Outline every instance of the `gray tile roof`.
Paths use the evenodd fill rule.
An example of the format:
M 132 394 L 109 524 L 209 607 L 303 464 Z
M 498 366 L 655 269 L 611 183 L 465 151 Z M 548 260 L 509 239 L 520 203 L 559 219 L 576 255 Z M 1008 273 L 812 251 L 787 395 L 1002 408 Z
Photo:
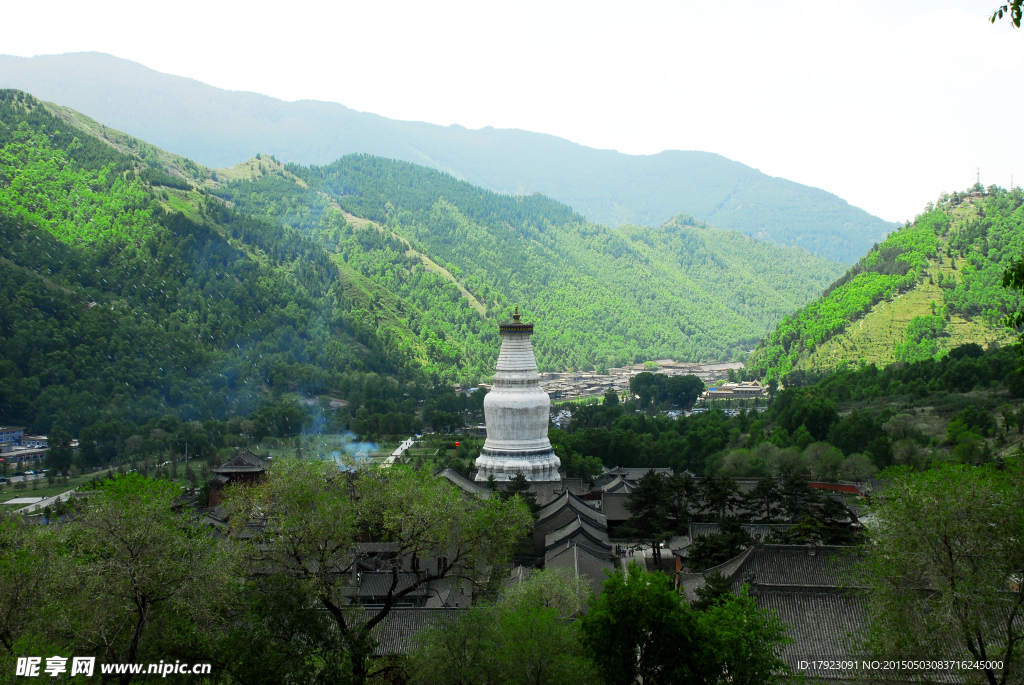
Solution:
M 444 467 L 434 474 L 446 479 L 454 485 L 465 492 L 476 495 L 484 499 L 488 499 L 492 491 L 482 484 L 469 479 L 451 467 Z
M 622 476 L 616 475 L 613 479 L 599 488 L 602 492 L 617 493 L 630 493 L 635 487 L 628 482 Z
M 790 589 L 797 588 L 808 590 L 849 588 L 853 582 L 854 567 L 859 558 L 856 554 L 859 549 L 854 547 L 799 545 L 758 545 L 750 549 L 751 553 L 733 578 L 733 587 L 737 591 L 744 581 L 759 588 L 769 586 L 779 589 Z
M 767 539 L 770 532 L 774 530 L 785 530 L 791 527 L 793 524 L 741 524 L 741 528 L 753 537 L 756 542 L 763 542 Z M 703 523 L 691 522 L 689 525 L 689 536 L 691 540 L 695 540 L 700 537 L 717 534 L 721 531 L 718 523 Z
M 512 587 L 518 585 L 527 580 L 533 569 L 522 565 L 519 565 L 512 569 L 510 576 L 503 584 L 506 587 Z
M 387 572 L 363 572 L 358 575 L 356 590 L 357 597 L 382 597 L 387 595 L 392 583 L 392 574 Z M 409 588 L 416 582 L 416 575 L 412 573 L 399 573 L 398 585 L 396 587 L 396 592 Z M 410 593 L 405 597 L 420 597 L 429 594 L 428 588 L 421 586 Z
M 733 578 L 737 571 L 753 552 L 753 546 L 732 559 L 718 566 L 710 568 L 701 573 L 678 573 L 678 581 L 680 589 L 689 601 L 697 600 L 696 589 L 705 587 L 705 575 L 716 571 L 728 578 Z
M 270 462 L 259 457 L 248 450 L 239 450 L 232 458 L 220 466 L 210 470 L 214 473 L 219 474 L 244 473 L 263 473 L 269 466 Z
M 375 656 L 405 655 L 415 650 L 417 646 L 416 639 L 419 633 L 428 628 L 446 627 L 453 624 L 469 610 L 463 608 L 403 608 L 392 610 L 384 619 L 371 630 L 371 634 L 377 642 Z M 377 614 L 375 610 L 369 609 L 361 612 L 359 619 L 363 624 Z
M 562 494 L 564 487 L 563 481 L 530 481 L 530 488 L 531 492 L 535 493 L 537 504 L 542 507 L 550 503 L 556 499 Z
M 583 577 L 589 581 L 595 594 L 600 594 L 601 585 L 608 577 L 605 571 L 612 572 L 615 566 L 605 557 L 599 556 L 586 547 L 567 541 L 548 550 L 545 555 L 545 569 L 556 568 L 570 568 L 577 578 Z
M 696 599 L 695 589 L 703 586 L 705 574 L 717 571 L 731 580 L 732 589 L 737 594 L 746 582 L 759 608 L 773 610 L 787 627 L 787 634 L 795 641 L 783 649 L 781 656 L 796 672 L 799 661 L 846 660 L 861 656 L 854 649 L 853 636 L 866 627 L 865 599 L 853 586 L 857 547 L 785 545 L 755 545 L 728 562 L 699 574 L 679 574 L 680 587 L 689 601 Z M 852 680 L 864 673 L 820 669 L 805 671 L 808 676 L 834 681 Z
M 559 529 L 545 536 L 545 549 L 549 549 L 554 546 L 569 541 L 573 541 L 588 548 L 596 554 L 602 555 L 606 554 L 610 555 L 611 547 L 607 532 L 592 525 L 580 516 Z
M 536 526 L 542 526 L 545 522 L 554 518 L 565 511 L 570 510 L 590 521 L 594 526 L 607 529 L 607 518 L 604 513 L 591 506 L 567 489 L 562 495 L 539 510 L 536 515 Z
M 615 467 L 607 470 L 609 473 L 621 476 L 628 481 L 635 482 L 647 474 L 651 470 L 660 475 L 667 476 L 673 475 L 674 471 L 670 468 L 635 468 Z
M 584 487 L 582 478 L 563 478 L 563 488 L 578 496 L 582 496 L 586 492 L 586 488 Z
M 602 512 L 605 514 L 608 521 L 624 521 L 630 518 L 631 515 L 625 506 L 628 497 L 628 493 L 610 493 L 606 492 L 602 494 Z
M 837 593 L 753 592 L 758 608 L 774 611 L 779 619 L 787 625 L 787 635 L 794 640 L 782 649 L 780 656 L 797 673 L 799 661 L 832 660 L 849 660 L 861 655 L 854 648 L 855 637 L 867 624 L 864 598 L 858 595 Z M 803 672 L 808 676 L 830 680 L 852 680 L 856 677 L 865 675 L 856 670 L 840 671 L 821 669 L 809 669 Z

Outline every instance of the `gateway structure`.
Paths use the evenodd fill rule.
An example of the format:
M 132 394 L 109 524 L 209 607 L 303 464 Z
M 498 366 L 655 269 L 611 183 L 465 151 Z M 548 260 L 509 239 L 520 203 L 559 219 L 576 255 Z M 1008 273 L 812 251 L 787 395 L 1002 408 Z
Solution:
M 529 481 L 560 481 L 560 459 L 556 456 L 548 439 L 550 404 L 549 396 L 540 386 L 535 357 L 530 339 L 534 328 L 533 324 L 522 323 L 517 309 L 512 322 L 500 325 L 502 342 L 492 387 L 484 400 L 484 411 L 488 437 L 476 462 L 476 481 L 487 481 L 492 474 L 497 481 L 507 481 L 520 472 Z

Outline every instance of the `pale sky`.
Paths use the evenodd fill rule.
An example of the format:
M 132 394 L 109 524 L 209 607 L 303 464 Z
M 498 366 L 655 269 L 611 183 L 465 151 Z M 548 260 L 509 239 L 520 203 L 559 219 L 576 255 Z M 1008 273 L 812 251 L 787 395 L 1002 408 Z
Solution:
M 775 2 L 567 2 L 520 0 L 513 2 L 309 2 L 228 2 L 181 0 L 172 3 L 45 1 L 5 4 L 0 53 L 26 56 L 95 50 L 133 60 L 163 72 L 191 77 L 222 88 L 254 91 L 287 100 L 318 99 L 394 118 L 478 127 L 518 128 L 553 134 L 590 146 L 642 155 L 673 149 L 713 151 L 771 174 L 826 189 L 890 221 L 910 219 L 941 193 L 971 186 L 979 166 L 983 184 L 1024 183 L 1024 137 L 1019 126 L 1024 105 L 1024 30 L 986 20 L 1000 0 L 779 0 Z

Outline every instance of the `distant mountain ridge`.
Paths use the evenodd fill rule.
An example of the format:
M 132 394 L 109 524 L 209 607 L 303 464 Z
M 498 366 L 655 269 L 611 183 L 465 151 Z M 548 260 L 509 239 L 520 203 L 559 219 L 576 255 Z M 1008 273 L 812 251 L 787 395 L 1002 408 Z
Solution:
M 566 204 L 590 220 L 615 227 L 626 223 L 658 227 L 680 212 L 707 223 L 781 245 L 794 245 L 837 261 L 853 263 L 896 227 L 825 191 L 767 175 L 711 152 L 667 151 L 647 157 L 585 147 L 554 136 L 511 129 L 479 129 L 392 120 L 332 103 L 310 101 L 286 102 L 254 93 L 221 90 L 191 79 L 163 74 L 135 63 L 96 52 L 26 58 L 0 55 L 0 87 L 20 88 L 43 99 L 69 106 L 101 122 L 212 167 L 230 167 L 260 152 L 299 164 L 327 164 L 349 153 L 366 153 L 432 167 L 490 190 L 513 194 L 541 193 Z

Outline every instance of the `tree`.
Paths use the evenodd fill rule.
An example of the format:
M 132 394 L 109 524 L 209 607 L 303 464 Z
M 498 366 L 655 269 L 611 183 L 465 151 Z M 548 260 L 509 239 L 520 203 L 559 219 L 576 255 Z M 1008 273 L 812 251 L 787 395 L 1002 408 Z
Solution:
M 622 534 L 638 538 L 651 543 L 655 564 L 660 566 L 660 545 L 671 533 L 666 517 L 666 506 L 667 485 L 666 478 L 652 470 L 639 479 L 635 488 L 629 493 L 625 506 L 631 515 L 627 522 L 622 528 Z
M 588 583 L 567 569 L 533 572 L 527 581 L 506 591 L 497 603 L 494 628 L 497 635 L 493 657 L 496 663 L 491 682 L 517 685 L 572 684 L 592 680 L 595 668 L 585 654 L 579 638 L 578 623 L 568 624 L 568 619 L 579 614 L 585 607 L 590 591 Z
M 730 593 L 722 595 L 697 614 L 700 632 L 705 637 L 708 653 L 718 675 L 717 682 L 727 682 L 736 685 L 764 685 L 790 681 L 791 669 L 780 657 L 781 648 L 793 640 L 786 636 L 786 627 L 772 611 L 758 609 L 754 599 L 747 594 L 747 586 L 743 585 L 739 597 Z
M 421 685 L 476 685 L 487 682 L 492 667 L 493 647 L 491 639 L 494 632 L 495 621 L 491 611 L 480 608 L 471 608 L 452 625 L 424 630 L 418 638 L 418 650 L 410 657 L 411 682 Z
M 645 371 L 630 378 L 630 391 L 639 398 L 639 404 L 641 408 L 647 410 L 656 399 L 664 382 L 665 376 Z
M 1022 16 L 1022 11 L 1024 11 L 1024 0 L 1011 0 L 1011 2 L 1002 5 L 996 8 L 989 20 L 993 23 L 997 20 L 1007 16 L 1014 27 L 1020 28 Z
M 494 569 L 501 567 L 529 528 L 531 516 L 520 498 L 484 500 L 469 496 L 431 474 L 397 465 L 387 469 L 346 472 L 331 463 L 285 459 L 275 463 L 262 484 L 233 491 L 228 500 L 235 529 L 245 528 L 251 544 L 246 552 L 252 576 L 271 568 L 328 616 L 337 641 L 329 645 L 332 665 L 349 670 L 352 682 L 362 685 L 372 673 L 373 642 L 370 633 L 404 597 L 437 580 L 485 585 Z M 350 602 L 354 590 L 356 565 L 369 565 L 390 576 L 380 608 L 363 614 Z M 387 554 L 383 556 L 363 542 L 388 542 Z M 401 573 L 405 568 L 421 568 L 415 575 Z M 322 642 L 320 635 L 311 635 L 311 640 Z M 438 561 L 421 565 L 421 559 Z
M 532 491 L 530 484 L 523 473 L 516 473 L 509 480 L 508 486 L 499 492 L 499 496 L 503 501 L 508 501 L 517 496 L 527 505 L 531 514 L 536 512 L 538 508 L 536 493 Z
M 664 507 L 665 525 L 667 529 L 677 534 L 681 534 L 686 531 L 699 505 L 699 497 L 697 483 L 687 472 L 680 474 L 673 474 L 666 479 L 664 485 Z
M 54 565 L 53 552 L 55 548 L 53 537 L 42 526 L 27 526 L 11 517 L 2 517 L 0 521 L 0 666 L 14 668 L 14 660 L 26 652 L 17 645 L 31 630 L 35 621 L 39 620 L 46 597 L 49 593 L 52 579 L 51 572 Z
M 720 520 L 724 519 L 741 501 L 737 484 L 733 479 L 726 477 L 715 477 L 707 475 L 700 479 L 698 486 L 700 494 L 701 512 Z
M 526 580 L 505 590 L 493 607 L 473 608 L 452 625 L 426 631 L 420 639 L 420 647 L 410 660 L 414 683 L 439 685 L 479 683 L 537 685 L 570 684 L 594 680 L 595 668 L 582 649 L 578 624 L 568 620 L 585 608 L 590 586 L 566 569 L 534 571 Z
M 616 406 L 620 404 L 620 400 L 619 396 L 614 389 L 610 388 L 604 395 L 603 404 L 608 407 Z
M 46 608 L 47 630 L 57 641 L 73 647 L 76 654 L 96 656 L 100 662 L 153 662 L 189 652 L 203 626 L 215 625 L 222 598 L 230 593 L 230 557 L 222 545 L 199 526 L 196 514 L 182 514 L 174 507 L 181 490 L 168 481 L 147 479 L 135 473 L 106 478 L 88 493 L 87 505 L 80 508 L 73 523 L 66 528 L 59 587 L 54 590 L 58 598 Z M 134 676 L 128 672 L 118 678 L 122 685 L 130 683 Z
M 731 580 L 716 570 L 704 576 L 705 581 L 704 585 L 695 589 L 698 599 L 691 603 L 691 608 L 697 611 L 703 611 L 709 608 L 717 602 L 724 598 L 732 596 L 731 584 Z
M 647 573 L 633 561 L 625 572 L 620 569 L 604 583 L 601 595 L 591 602 L 590 610 L 580 621 L 583 642 L 608 685 L 632 685 L 636 683 L 704 683 L 712 673 L 694 613 L 682 603 L 672 584 L 671 578 L 659 572 Z
M 701 395 L 705 389 L 705 384 L 700 378 L 694 375 L 686 375 L 669 377 L 666 384 L 666 391 L 669 401 L 681 407 L 688 407 L 694 403 Z
M 699 537 L 690 547 L 687 564 L 691 571 L 698 572 L 717 566 L 734 558 L 754 543 L 753 539 L 742 527 L 739 521 L 734 519 L 722 519 L 720 523 L 720 529 L 719 533 Z
M 761 517 L 761 521 L 765 523 L 772 523 L 779 511 L 781 500 L 781 494 L 774 478 L 764 477 L 758 481 L 754 488 L 743 496 L 746 507 L 751 514 Z
M 873 506 L 878 524 L 869 531 L 868 553 L 860 568 L 862 582 L 867 586 L 869 629 L 864 641 L 866 650 L 893 659 L 920 659 L 942 652 L 952 657 L 988 662 L 980 674 L 989 685 L 1019 682 L 1024 671 L 1024 655 L 1020 654 L 1024 632 L 1024 582 L 1020 582 L 1024 561 L 1024 466 L 1019 458 L 1008 460 L 1003 469 L 992 466 L 941 465 L 921 473 L 905 469 L 894 471 L 885 494 Z M 980 672 L 953 672 L 968 681 Z M 905 670 L 905 677 L 916 677 L 922 674 Z
M 46 459 L 47 467 L 55 471 L 62 473 L 67 473 L 72 465 L 73 452 L 71 446 L 72 437 L 68 432 L 59 427 L 55 427 L 50 432 L 48 438 L 48 447 Z

